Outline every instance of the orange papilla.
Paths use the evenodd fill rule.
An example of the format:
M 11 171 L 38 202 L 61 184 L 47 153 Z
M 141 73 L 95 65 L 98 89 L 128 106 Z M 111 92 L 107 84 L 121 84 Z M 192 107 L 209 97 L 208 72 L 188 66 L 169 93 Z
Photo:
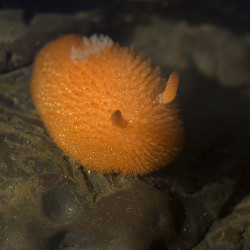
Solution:
M 172 162 L 181 148 L 182 134 L 181 121 L 178 117 L 178 111 L 175 104 L 161 104 L 157 98 L 164 90 L 166 84 L 165 80 L 161 78 L 159 69 L 153 70 L 148 62 L 143 62 L 140 56 L 135 57 L 132 51 L 126 48 L 122 48 L 117 44 L 111 47 L 106 47 L 98 53 L 90 55 L 86 60 L 71 60 L 72 47 L 77 48 L 81 53 L 87 49 L 80 36 L 74 35 L 68 35 L 51 42 L 42 49 L 36 56 L 31 82 L 31 94 L 37 110 L 49 133 L 59 147 L 69 156 L 81 162 L 87 169 L 104 173 L 120 173 L 128 175 L 146 174 Z

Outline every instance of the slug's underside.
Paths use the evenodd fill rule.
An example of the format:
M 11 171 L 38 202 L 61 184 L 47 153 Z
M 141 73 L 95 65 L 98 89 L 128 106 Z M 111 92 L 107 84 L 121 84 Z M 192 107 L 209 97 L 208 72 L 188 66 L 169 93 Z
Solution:
M 182 127 L 177 108 L 172 102 L 175 97 L 179 80 L 176 72 L 172 73 L 167 83 L 161 76 L 159 69 L 151 69 L 149 61 L 143 62 L 140 55 L 135 57 L 131 50 L 119 46 L 106 37 L 93 36 L 89 39 L 74 35 L 69 35 L 51 42 L 40 51 L 36 58 L 31 83 L 31 92 L 36 108 L 51 136 L 60 148 L 73 159 L 78 160 L 88 169 L 105 173 L 119 173 L 130 175 L 146 174 L 172 162 L 180 150 L 182 139 Z

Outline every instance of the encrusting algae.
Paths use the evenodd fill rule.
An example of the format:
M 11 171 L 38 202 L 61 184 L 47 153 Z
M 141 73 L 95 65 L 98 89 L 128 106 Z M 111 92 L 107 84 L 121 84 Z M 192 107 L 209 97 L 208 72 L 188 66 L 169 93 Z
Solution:
M 56 143 L 67 155 L 80 162 L 89 170 L 104 173 L 121 173 L 125 175 L 138 175 L 147 174 L 171 163 L 180 151 L 182 140 L 182 123 L 178 116 L 178 110 L 173 101 L 176 95 L 179 80 L 177 72 L 173 72 L 167 81 L 161 77 L 160 69 L 152 69 L 149 61 L 143 61 L 140 55 L 135 56 L 131 49 L 121 47 L 106 36 L 101 36 L 94 35 L 88 38 L 75 35 L 67 35 L 47 44 L 36 56 L 31 82 L 31 94 L 37 110 L 49 133 Z

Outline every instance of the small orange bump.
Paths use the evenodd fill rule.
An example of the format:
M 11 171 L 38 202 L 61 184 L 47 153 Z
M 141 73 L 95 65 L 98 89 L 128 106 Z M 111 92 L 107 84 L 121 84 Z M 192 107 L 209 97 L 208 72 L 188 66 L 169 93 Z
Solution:
M 127 127 L 128 123 L 123 117 L 121 111 L 119 110 L 117 110 L 113 112 L 111 116 L 111 120 L 113 125 L 119 127 L 119 128 L 123 128 Z

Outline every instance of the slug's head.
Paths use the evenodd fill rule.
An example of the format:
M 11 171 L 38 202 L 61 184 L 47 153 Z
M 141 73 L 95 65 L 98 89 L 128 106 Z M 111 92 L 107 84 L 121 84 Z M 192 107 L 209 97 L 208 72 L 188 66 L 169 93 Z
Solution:
M 177 93 L 179 82 L 179 77 L 176 71 L 172 72 L 166 84 L 165 91 L 164 89 L 163 93 L 159 94 L 158 99 L 159 103 L 167 105 L 174 101 L 175 98 Z M 112 114 L 111 117 L 110 116 L 113 125 L 118 127 L 121 128 L 125 128 L 127 127 L 129 122 L 126 120 L 120 110 L 116 109 Z

